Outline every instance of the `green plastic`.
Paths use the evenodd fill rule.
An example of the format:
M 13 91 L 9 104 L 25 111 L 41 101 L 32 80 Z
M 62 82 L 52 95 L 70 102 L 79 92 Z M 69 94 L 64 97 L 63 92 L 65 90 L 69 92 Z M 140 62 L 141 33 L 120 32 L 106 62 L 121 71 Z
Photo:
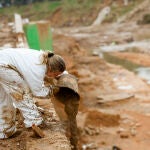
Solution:
M 28 44 L 31 49 L 33 49 L 40 50 L 40 46 L 39 37 L 37 26 L 34 24 L 30 25 L 26 25 L 24 29 L 25 29 L 25 32 Z
M 24 29 L 28 44 L 31 49 L 40 50 L 44 50 L 53 51 L 52 42 L 52 34 L 51 29 L 49 25 L 50 24 L 44 23 L 46 24 L 42 23 L 38 23 L 36 24 L 29 24 L 24 26 Z

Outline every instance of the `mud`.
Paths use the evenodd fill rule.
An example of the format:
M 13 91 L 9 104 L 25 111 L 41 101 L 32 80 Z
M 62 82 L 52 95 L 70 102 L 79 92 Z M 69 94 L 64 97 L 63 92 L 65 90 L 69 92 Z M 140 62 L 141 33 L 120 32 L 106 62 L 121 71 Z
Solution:
M 116 65 L 108 63 L 99 55 L 95 56 L 92 56 L 94 50 L 105 44 L 110 46 L 115 40 L 115 44 L 132 42 L 132 40 L 149 40 L 149 35 L 148 26 L 136 26 L 138 24 L 131 22 L 114 25 L 110 25 L 100 26 L 94 29 L 79 28 L 78 30 L 73 28 L 63 29 L 59 30 L 55 30 L 56 36 L 54 33 L 54 47 L 57 52 L 65 56 L 65 60 L 70 63 L 69 71 L 78 77 L 79 88 L 81 99 L 77 121 L 79 132 L 79 149 L 96 149 L 111 149 L 114 147 L 119 147 L 120 149 L 127 150 L 144 149 L 148 150 L 150 145 L 148 141 L 148 136 L 145 131 L 143 134 L 140 130 L 147 130 L 149 125 L 149 107 L 150 109 L 149 100 L 149 85 L 147 85 L 145 81 L 132 72 L 124 68 L 120 64 Z M 121 59 L 128 60 L 138 65 L 149 66 L 149 53 L 146 47 L 141 47 L 137 50 L 131 48 L 129 52 L 125 52 L 109 53 Z M 120 101 L 102 104 L 98 104 L 97 97 L 101 95 L 112 95 L 116 93 L 120 94 L 125 92 L 136 95 L 129 99 Z M 80 50 L 76 51 L 76 54 L 73 58 L 74 50 L 69 47 L 77 44 L 80 45 Z M 142 116 L 148 118 L 147 122 L 139 120 Z M 59 43 L 65 43 L 66 39 L 68 44 L 64 46 L 65 53 L 63 53 L 63 45 Z M 145 98 L 147 104 L 142 104 Z M 79 32 L 81 36 L 76 36 Z M 139 19 L 137 15 L 136 20 Z M 90 33 L 90 36 L 86 33 Z M 141 139 L 145 138 L 145 140 Z
M 150 55 L 148 55 L 141 53 L 129 52 L 125 52 L 121 53 L 117 52 L 116 53 L 112 53 L 112 55 L 116 56 L 122 59 L 128 60 L 138 65 L 140 65 L 144 67 L 149 67 L 150 65 Z
M 14 93 L 16 92 L 10 94 L 16 101 L 20 101 L 23 100 L 23 94 L 17 93 L 18 92 Z
M 97 126 L 104 126 L 109 127 L 118 126 L 119 124 L 120 116 L 118 115 L 108 114 L 96 111 L 89 111 L 87 115 L 87 117 L 85 123 L 88 127 L 88 125 Z

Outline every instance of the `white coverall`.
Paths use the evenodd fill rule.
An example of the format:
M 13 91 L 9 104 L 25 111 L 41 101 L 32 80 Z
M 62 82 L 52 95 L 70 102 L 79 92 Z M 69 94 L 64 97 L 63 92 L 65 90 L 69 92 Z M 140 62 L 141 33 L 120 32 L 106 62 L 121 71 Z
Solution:
M 45 97 L 49 94 L 50 90 L 50 88 L 44 86 L 44 82 L 43 80 L 45 75 L 46 69 L 46 65 L 41 65 L 40 58 L 40 57 L 43 52 L 41 51 L 34 50 L 23 48 L 9 48 L 4 50 L 0 50 L 0 139 L 8 138 L 9 137 L 15 133 L 16 129 L 15 123 L 16 115 L 16 111 L 15 106 L 19 109 L 22 114 L 24 118 L 24 123 L 27 128 L 32 126 L 32 124 L 39 125 L 41 124 L 43 120 L 40 114 L 37 109 L 37 107 L 34 103 L 33 100 L 32 95 L 36 96 Z

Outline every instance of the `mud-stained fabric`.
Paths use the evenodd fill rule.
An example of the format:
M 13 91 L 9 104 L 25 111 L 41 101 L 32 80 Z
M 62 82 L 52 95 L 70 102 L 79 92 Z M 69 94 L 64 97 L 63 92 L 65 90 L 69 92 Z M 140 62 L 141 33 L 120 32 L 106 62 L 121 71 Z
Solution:
M 0 139 L 10 137 L 16 130 L 15 123 L 16 113 L 13 104 L 14 103 L 16 107 L 20 110 L 24 118 L 24 122 L 26 127 L 31 127 L 33 123 L 34 124 L 38 125 L 42 123 L 43 120 L 39 112 L 38 111 L 36 106 L 33 101 L 31 92 L 26 82 L 18 72 L 8 67 L 2 66 L 0 66 Z
M 0 84 L 0 139 L 7 138 L 12 135 L 13 135 L 13 134 L 16 130 L 15 122 L 16 112 L 12 102 L 12 98 L 8 95 L 2 87 Z
M 0 65 L 5 66 L 13 66 L 13 68 L 16 68 L 20 74 L 21 74 L 31 90 L 34 96 L 43 97 L 47 96 L 49 93 L 49 88 L 48 88 L 44 86 L 44 82 L 43 80 L 45 75 L 46 69 L 46 65 L 43 64 L 42 66 L 41 61 L 41 56 L 43 53 L 43 51 L 39 51 L 30 49 L 22 48 L 8 48 L 0 51 Z
M 68 136 L 70 136 L 70 140 L 71 144 L 73 147 L 72 149 L 74 150 L 78 150 L 78 140 L 77 125 L 76 116 L 77 116 L 79 104 L 79 101 L 75 99 L 70 99 L 72 100 L 68 100 L 65 104 L 65 112 L 67 113 L 68 117 L 68 122 L 67 127 L 68 125 L 67 129 L 70 135 Z
M 3 89 L 4 96 L 0 91 L 1 98 L 0 96 L 0 138 L 6 138 L 10 136 L 14 131 L 15 133 L 15 124 L 14 120 L 15 116 L 14 108 L 12 104 L 13 103 L 15 103 L 15 106 L 21 111 L 24 118 L 24 122 L 26 127 L 30 127 L 33 123 L 37 125 L 42 123 L 42 119 L 39 113 L 35 104 L 33 103 L 32 94 L 36 97 L 40 97 L 40 98 L 49 96 L 51 92 L 51 88 L 44 85 L 44 77 L 47 70 L 46 71 L 46 66 L 45 64 L 41 64 L 41 56 L 43 55 L 43 51 L 37 51 L 32 49 L 20 48 L 7 48 L 3 50 L 0 50 L 0 88 Z M 7 105 L 10 105 L 12 110 L 13 110 L 12 117 L 11 115 L 10 117 L 8 112 L 3 111 Z M 6 123 L 6 118 L 10 118 L 8 119 L 8 123 Z M 4 112 L 6 113 L 6 117 L 4 117 Z

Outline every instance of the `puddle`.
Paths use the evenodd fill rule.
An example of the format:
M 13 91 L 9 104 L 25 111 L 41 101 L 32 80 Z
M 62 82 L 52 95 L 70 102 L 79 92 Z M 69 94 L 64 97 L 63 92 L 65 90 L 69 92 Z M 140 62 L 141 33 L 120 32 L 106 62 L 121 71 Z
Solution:
M 112 54 L 107 53 L 103 53 L 103 57 L 107 62 L 118 65 L 122 66 L 127 69 L 134 72 L 135 70 L 141 67 L 143 67 L 127 60 L 118 58 L 118 57 L 110 55 Z
M 106 53 L 104 52 L 102 55 L 103 59 L 104 59 L 108 62 L 114 64 L 122 66 L 128 70 L 133 72 L 143 79 L 147 81 L 148 84 L 150 84 L 150 67 L 143 67 L 142 65 L 138 65 L 134 63 L 127 60 L 121 59 L 117 57 L 110 55 L 112 54 Z

